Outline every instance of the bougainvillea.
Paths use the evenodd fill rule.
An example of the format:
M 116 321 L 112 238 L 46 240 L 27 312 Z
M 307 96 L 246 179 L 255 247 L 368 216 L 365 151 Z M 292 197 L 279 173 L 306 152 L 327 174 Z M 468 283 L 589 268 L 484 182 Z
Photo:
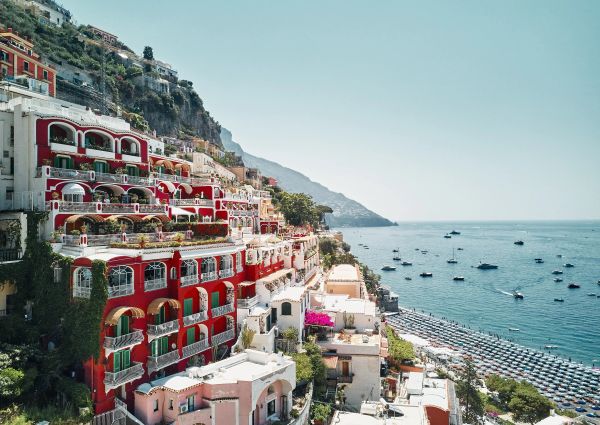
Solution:
M 334 323 L 328 314 L 309 310 L 306 311 L 305 318 L 305 325 L 312 326 L 316 326 L 333 327 Z

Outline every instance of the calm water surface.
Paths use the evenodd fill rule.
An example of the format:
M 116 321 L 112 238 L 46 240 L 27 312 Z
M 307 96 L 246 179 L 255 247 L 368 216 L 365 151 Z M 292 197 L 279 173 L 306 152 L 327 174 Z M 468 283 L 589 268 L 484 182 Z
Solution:
M 536 348 L 552 345 L 559 346 L 552 352 L 589 364 L 600 365 L 600 241 L 600 221 L 585 222 L 473 223 L 401 223 L 398 227 L 380 228 L 342 228 L 346 241 L 352 245 L 352 251 L 360 260 L 382 275 L 382 282 L 393 289 L 399 296 L 399 305 L 412 307 L 467 325 L 471 328 L 499 334 L 518 343 Z M 414 265 L 404 267 L 392 260 L 392 249 L 399 249 L 402 260 L 410 261 Z M 499 265 L 498 270 L 480 270 L 475 268 L 481 261 Z M 554 282 L 555 275 L 550 274 L 556 269 L 563 270 L 563 282 Z M 515 289 L 523 293 L 524 300 L 514 299 L 510 292 Z M 397 266 L 397 271 L 378 271 L 386 264 Z M 462 234 L 446 239 L 442 236 L 454 229 Z M 420 278 L 419 274 L 426 271 L 434 273 L 432 278 Z M 567 289 L 569 282 L 581 284 L 581 289 Z M 446 262 L 454 253 L 459 264 L 450 264 Z M 452 281 L 453 276 L 465 276 L 465 282 Z M 533 258 L 543 258 L 544 264 L 536 264 Z M 513 245 L 516 240 L 525 241 L 523 246 Z M 564 268 L 564 263 L 572 263 L 574 268 Z M 564 298 L 564 303 L 554 302 L 554 298 Z M 508 328 L 518 328 L 520 332 L 511 332 Z M 364 249 L 359 243 L 366 244 L 370 249 Z M 404 280 L 408 275 L 412 280 Z

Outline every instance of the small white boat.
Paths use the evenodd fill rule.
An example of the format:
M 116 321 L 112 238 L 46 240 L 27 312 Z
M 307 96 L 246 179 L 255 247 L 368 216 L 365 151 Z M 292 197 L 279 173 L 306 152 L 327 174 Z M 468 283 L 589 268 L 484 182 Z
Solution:
M 556 270 L 552 271 L 552 274 L 556 275 L 560 275 L 564 273 L 563 272 L 562 270 Z
M 558 278 L 554 278 L 554 282 L 561 282 L 564 280 L 561 278 L 556 277 Z
M 412 262 L 404 261 L 400 264 L 403 266 L 412 266 Z
M 456 276 L 452 279 L 455 281 L 463 281 L 466 279 L 462 276 Z
M 395 271 L 396 269 L 396 267 L 388 265 L 384 265 L 386 266 L 383 266 L 381 270 L 384 271 Z
M 512 332 L 518 332 L 521 330 L 518 328 L 509 328 L 509 331 Z

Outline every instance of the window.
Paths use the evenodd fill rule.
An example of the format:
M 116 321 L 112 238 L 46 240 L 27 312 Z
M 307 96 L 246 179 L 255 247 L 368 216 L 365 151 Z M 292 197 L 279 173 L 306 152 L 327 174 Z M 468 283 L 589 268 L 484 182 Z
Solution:
M 276 402 L 277 401 L 273 400 L 267 403 L 267 416 L 271 416 L 275 414 L 276 412 L 275 404 Z
M 14 146 L 14 135 L 15 131 L 14 130 L 14 126 L 11 126 L 10 129 L 10 146 Z
M 216 262 L 215 258 L 211 257 L 203 259 L 202 258 L 201 269 L 202 274 L 209 273 L 214 273 L 216 270 Z
M 197 269 L 197 263 L 196 261 L 192 259 L 188 259 L 188 260 L 183 261 L 181 267 L 181 276 L 183 277 L 192 276 L 196 276 L 198 272 Z
M 7 62 L 11 61 L 10 60 L 10 56 L 9 53 L 2 51 L 0 51 L 0 60 Z
M 117 323 L 117 326 L 115 332 L 115 336 L 117 337 L 129 334 L 130 332 L 130 317 L 125 315 L 122 315 Z
M 186 332 L 187 341 L 187 345 L 191 345 L 191 344 L 195 343 L 195 327 L 190 327 L 192 328 L 188 328 Z
M 54 167 L 59 168 L 69 169 L 73 169 L 73 162 L 72 158 L 68 157 L 57 156 L 54 160 Z
M 77 269 L 75 276 L 74 289 L 74 297 L 82 297 L 89 298 L 91 293 L 92 276 L 91 269 L 83 267 Z
M 212 292 L 211 297 L 211 308 L 215 308 L 220 306 L 220 299 L 219 292 Z
M 118 351 L 113 354 L 113 372 L 118 372 L 126 369 L 130 367 L 130 351 L 127 349 Z
M 67 202 L 83 202 L 83 195 L 77 194 L 64 194 L 63 196 L 63 200 Z
M 127 173 L 130 176 L 139 176 L 139 169 L 135 166 L 126 165 Z
M 9 151 L 5 150 L 3 152 L 3 157 L 5 158 L 9 158 L 10 154 L 9 155 Z
M 168 408 L 169 410 L 173 410 L 174 403 L 172 398 L 171 400 L 170 398 Z
M 29 71 L 29 63 L 26 61 L 24 61 L 23 66 L 24 71 Z
M 163 263 L 159 262 L 152 262 L 145 268 L 144 275 L 144 285 L 146 291 L 151 290 L 158 289 L 166 287 L 166 267 Z
M 236 264 L 237 272 L 239 272 L 243 271 L 242 260 L 242 256 L 241 252 L 237 252 L 236 255 Z
M 106 162 L 102 161 L 94 161 L 94 171 L 97 173 L 108 173 L 108 165 Z
M 192 395 L 188 397 L 187 396 L 187 401 L 188 411 L 194 411 L 195 405 L 195 397 L 196 396 Z
M 292 307 L 290 302 L 283 302 L 281 306 L 281 315 L 284 316 L 288 316 L 292 315 Z
M 191 298 L 187 298 L 185 299 L 184 300 L 184 309 L 183 316 L 188 316 L 192 314 L 193 314 L 193 299 Z
M 128 295 L 133 293 L 133 271 L 130 267 L 124 266 L 119 266 L 111 269 L 109 273 L 108 279 L 109 291 L 109 296 L 115 296 Z
M 155 399 L 153 402 L 153 411 L 156 412 L 159 410 L 159 403 L 158 399 Z
M 7 187 L 5 197 L 5 199 L 11 201 L 13 200 L 14 188 Z
M 48 80 L 48 72 L 47 70 L 43 70 L 43 78 L 44 80 Z
M 150 345 L 151 356 L 154 357 L 158 357 L 167 353 L 168 353 L 168 337 L 166 336 L 164 337 L 158 338 L 153 340 Z
M 233 267 L 233 260 L 231 255 L 226 255 L 221 257 L 220 271 L 224 271 L 231 270 Z

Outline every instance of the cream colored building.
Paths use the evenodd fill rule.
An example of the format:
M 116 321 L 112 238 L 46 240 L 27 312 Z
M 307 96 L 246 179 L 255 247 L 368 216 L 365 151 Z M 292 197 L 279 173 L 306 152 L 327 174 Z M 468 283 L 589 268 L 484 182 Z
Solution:
M 343 295 L 347 295 L 351 298 L 368 298 L 368 294 L 366 288 L 360 269 L 356 265 L 342 264 L 333 267 L 326 278 L 325 285 L 325 290 L 327 294 Z

